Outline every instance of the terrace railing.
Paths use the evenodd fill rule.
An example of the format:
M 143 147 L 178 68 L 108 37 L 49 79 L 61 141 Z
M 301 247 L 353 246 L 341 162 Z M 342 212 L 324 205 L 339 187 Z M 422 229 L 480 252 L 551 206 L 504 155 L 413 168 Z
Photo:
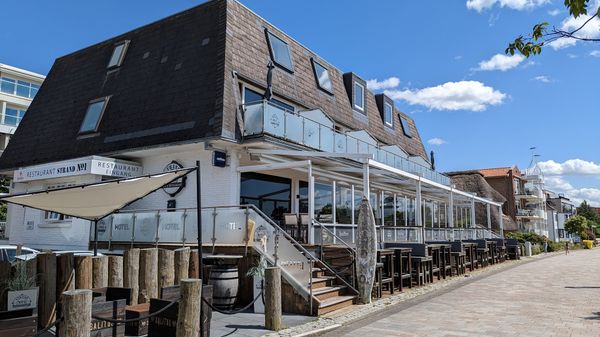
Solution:
M 315 149 L 327 152 L 338 153 L 361 153 L 372 154 L 375 160 L 401 170 L 419 175 L 427 179 L 450 186 L 450 178 L 418 163 L 409 160 L 375 145 L 368 143 L 350 135 L 336 131 L 330 127 L 319 123 L 294 112 L 286 110 L 267 101 L 245 105 L 244 136 L 257 136 L 266 134 Z

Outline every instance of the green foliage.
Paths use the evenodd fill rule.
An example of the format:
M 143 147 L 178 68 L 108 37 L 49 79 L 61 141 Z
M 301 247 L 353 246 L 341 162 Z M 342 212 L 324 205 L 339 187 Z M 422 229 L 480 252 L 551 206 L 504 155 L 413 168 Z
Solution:
M 267 260 L 262 256 L 261 255 L 259 262 L 256 266 L 251 267 L 247 272 L 246 276 L 255 276 L 259 277 L 264 278 L 264 274 L 265 270 L 268 266 Z
M 589 1 L 590 0 L 564 0 L 564 3 L 565 7 L 569 9 L 569 14 L 576 18 L 580 16 L 581 15 L 587 14 L 587 8 Z
M 4 176 L 0 176 L 0 193 L 8 193 L 9 191 L 10 182 L 11 182 L 9 177 Z M 6 221 L 7 208 L 7 204 L 4 202 L 0 202 L 0 221 Z
M 577 215 L 585 217 L 588 221 L 589 226 L 596 226 L 600 225 L 600 214 L 599 214 L 584 200 L 577 209 Z
M 565 229 L 568 233 L 580 235 L 583 239 L 582 233 L 584 233 L 588 228 L 589 230 L 589 223 L 587 219 L 583 216 L 579 215 L 577 215 L 568 219 L 565 223 Z
M 538 244 L 543 245 L 545 238 L 542 236 L 532 232 L 527 233 L 517 232 L 510 232 L 505 235 L 507 239 L 508 238 L 511 238 L 516 239 L 521 243 L 523 243 L 527 241 L 532 243 L 533 244 Z
M 10 278 L 6 282 L 6 288 L 10 291 L 15 291 L 26 290 L 31 289 L 36 287 L 36 280 L 35 276 L 29 277 L 27 269 L 27 263 L 24 261 L 19 261 L 13 266 L 13 270 Z
M 556 242 L 548 240 L 548 252 L 555 252 L 560 251 L 564 249 L 564 243 L 560 242 Z
M 543 252 L 543 251 L 542 247 L 538 244 L 534 244 L 533 246 L 532 244 L 532 255 L 537 255 Z

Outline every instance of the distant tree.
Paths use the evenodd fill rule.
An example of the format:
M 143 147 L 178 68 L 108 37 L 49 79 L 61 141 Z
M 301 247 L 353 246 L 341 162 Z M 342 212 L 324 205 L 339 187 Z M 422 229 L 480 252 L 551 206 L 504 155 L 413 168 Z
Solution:
M 590 228 L 588 220 L 584 217 L 580 215 L 575 215 L 567 220 L 564 225 L 567 232 L 572 234 L 576 234 L 582 237 L 585 236 L 586 231 Z
M 10 178 L 5 176 L 0 176 L 0 193 L 8 193 L 9 191 L 10 182 Z M 7 204 L 4 202 L 0 202 L 0 221 L 6 221 L 7 217 Z
M 600 225 L 600 214 L 599 214 L 584 200 L 577 209 L 577 215 L 583 216 L 587 219 L 590 226 L 591 227 L 595 227 Z
M 512 42 L 508 46 L 505 51 L 506 54 L 512 55 L 519 53 L 526 57 L 533 55 L 540 54 L 544 46 L 554 41 L 561 39 L 571 39 L 583 41 L 600 42 L 600 38 L 592 38 L 588 36 L 584 36 L 580 35 L 582 29 L 596 18 L 600 16 L 600 6 L 597 8 L 589 8 L 590 0 L 564 0 L 564 5 L 569 11 L 570 16 L 576 19 L 581 16 L 586 19 L 576 28 L 569 30 L 564 30 L 553 26 L 549 29 L 550 24 L 547 22 L 542 22 L 534 25 L 531 34 L 526 36 L 520 35 Z

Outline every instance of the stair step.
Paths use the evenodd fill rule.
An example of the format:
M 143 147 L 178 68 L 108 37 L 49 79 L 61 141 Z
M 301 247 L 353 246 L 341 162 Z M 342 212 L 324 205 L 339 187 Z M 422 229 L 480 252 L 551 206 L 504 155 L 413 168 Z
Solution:
M 323 301 L 319 301 L 318 312 L 319 316 L 330 312 L 336 310 L 352 305 L 354 300 L 357 296 L 352 296 L 339 296 L 327 299 Z
M 336 279 L 336 277 L 330 276 L 320 276 L 322 277 L 313 278 L 312 281 L 311 285 L 313 289 L 322 288 L 327 286 L 327 283 Z
M 341 292 L 347 288 L 347 286 L 329 286 L 325 287 L 319 288 L 313 290 L 313 296 L 319 300 L 319 301 L 323 301 L 334 297 L 339 297 Z

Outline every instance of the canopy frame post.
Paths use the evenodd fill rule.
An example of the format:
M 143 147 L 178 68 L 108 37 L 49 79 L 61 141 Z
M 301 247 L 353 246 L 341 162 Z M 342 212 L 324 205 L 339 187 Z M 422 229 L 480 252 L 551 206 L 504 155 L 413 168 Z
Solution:
M 203 264 L 202 241 L 202 218 L 201 187 L 201 182 L 200 161 L 196 161 L 196 196 L 197 218 L 197 241 L 198 257 L 199 275 L 202 285 L 204 282 L 204 269 Z M 202 297 L 201 295 L 200 304 L 200 323 L 199 321 L 200 335 L 202 336 L 204 331 L 203 310 Z
M 94 256 L 97 256 L 98 248 L 98 219 L 94 220 Z

